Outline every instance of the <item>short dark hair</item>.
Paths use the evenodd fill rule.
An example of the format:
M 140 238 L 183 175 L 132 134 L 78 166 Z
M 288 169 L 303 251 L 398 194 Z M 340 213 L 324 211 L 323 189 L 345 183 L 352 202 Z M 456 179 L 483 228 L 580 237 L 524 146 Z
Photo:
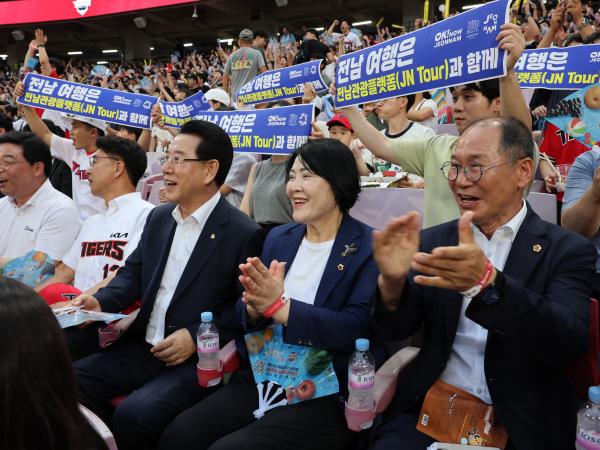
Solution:
M 47 179 L 50 176 L 52 163 L 50 149 L 44 141 L 43 141 L 34 134 L 30 132 L 14 131 L 13 131 L 0 135 L 0 144 L 12 144 L 20 146 L 22 149 L 25 160 L 31 165 L 40 162 L 44 164 L 44 174 Z
M 255 39 L 260 37 L 268 40 L 268 36 L 265 32 L 261 30 L 258 30 L 253 32 L 254 38 Z
M 310 141 L 299 148 L 292 154 L 287 163 L 288 175 L 296 159 L 299 158 L 302 165 L 316 175 L 327 181 L 331 188 L 337 204 L 342 212 L 348 212 L 356 202 L 361 191 L 360 178 L 354 157 L 350 149 L 339 141 L 332 139 L 321 139 Z
M 487 118 L 476 121 L 470 125 L 467 129 L 477 126 L 499 126 L 500 134 L 498 145 L 498 152 L 507 156 L 508 160 L 527 158 L 534 159 L 534 145 L 531 130 L 526 127 L 522 122 L 512 117 L 502 116 L 501 117 Z
M 584 40 L 582 36 L 578 31 L 577 33 L 573 33 L 568 35 L 566 38 L 563 43 L 563 47 L 568 47 L 571 43 L 575 42 L 579 43 L 584 44 Z
M 60 137 L 65 137 L 65 132 L 51 120 L 49 119 L 42 119 L 42 120 L 46 125 L 52 134 L 54 134 Z M 21 131 L 25 131 L 30 132 L 31 130 L 29 124 L 26 124 L 22 129 Z
M 129 133 L 135 135 L 136 141 L 138 140 L 143 130 L 140 128 L 129 126 L 123 125 L 119 125 L 117 129 L 124 130 Z
M 111 156 L 116 157 L 124 162 L 126 172 L 133 187 L 135 187 L 144 174 L 147 167 L 147 158 L 146 154 L 136 142 L 123 138 L 115 136 L 106 136 L 98 139 L 95 146 L 100 150 Z
M 316 29 L 312 28 L 308 28 L 310 29 L 306 29 L 305 34 L 308 33 L 314 35 L 317 39 L 319 35 Z
M 489 103 L 500 97 L 499 79 L 489 79 L 462 85 L 465 89 L 480 92 L 483 96 L 487 98 Z M 459 86 L 450 87 L 451 93 Z
M 192 120 L 185 123 L 181 128 L 179 134 L 189 134 L 200 138 L 196 151 L 196 157 L 204 160 L 215 159 L 219 162 L 219 168 L 215 177 L 215 182 L 219 187 L 224 183 L 232 163 L 233 155 L 233 147 L 230 139 L 227 133 L 220 127 L 208 121 Z
M 585 38 L 585 44 L 591 44 L 595 42 L 593 41 L 600 39 L 600 31 L 594 31 L 596 32 L 592 33 Z
M 406 110 L 408 111 L 413 106 L 415 102 L 416 96 L 415 94 L 411 94 L 403 96 L 407 99 L 407 101 Z
M 0 128 L 4 128 L 5 132 L 9 132 L 13 130 L 13 122 L 11 118 L 7 115 L 3 113 L 0 112 Z
M 42 448 L 48 450 L 76 450 L 86 448 L 105 448 L 100 437 L 95 433 L 79 408 L 76 381 L 65 336 L 50 308 L 32 289 L 15 280 L 0 277 L 0 338 L 5 342 L 10 339 L 11 343 L 0 349 L 2 364 L 0 368 L 0 382 L 7 387 L 3 391 L 3 404 L 0 429 L 1 433 L 0 447 L 13 449 Z M 18 433 L 13 430 L 36 430 L 28 433 Z

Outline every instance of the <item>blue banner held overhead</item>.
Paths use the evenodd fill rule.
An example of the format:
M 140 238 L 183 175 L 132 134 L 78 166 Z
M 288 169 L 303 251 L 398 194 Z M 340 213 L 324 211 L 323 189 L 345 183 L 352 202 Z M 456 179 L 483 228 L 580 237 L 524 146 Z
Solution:
M 335 101 L 337 107 L 350 106 L 440 88 L 500 77 L 506 74 L 506 52 L 499 49 L 496 37 L 500 31 L 500 26 L 508 21 L 510 0 L 497 0 L 429 26 L 364 49 L 340 57 L 336 74 L 337 91 Z
M 552 48 L 525 50 L 515 66 L 515 71 L 521 88 L 534 88 L 566 90 L 576 90 L 600 82 L 600 45 L 583 45 L 564 48 Z
M 275 101 L 288 98 L 301 97 L 304 93 L 304 83 L 310 83 L 317 93 L 326 90 L 327 86 L 324 82 L 321 76 L 320 66 L 323 60 L 315 60 L 309 62 L 266 72 L 260 74 L 240 88 L 236 96 L 237 100 L 245 104 L 255 104 Z
M 85 117 L 90 117 L 121 125 L 147 129 L 151 127 L 150 112 L 153 105 L 157 102 L 157 98 L 147 95 L 112 90 L 63 80 L 32 73 L 28 73 L 24 81 L 25 94 L 18 98 L 17 102 L 24 105 L 57 111 Z
M 311 124 L 313 120 L 313 106 L 309 104 L 257 110 L 229 111 L 211 111 L 201 112 L 195 115 L 194 119 L 209 121 L 217 125 L 227 132 L 232 142 L 235 152 L 257 153 L 278 155 L 291 153 L 300 146 L 306 143 L 311 132 Z
M 159 102 L 163 115 L 165 125 L 171 127 L 181 127 L 184 123 L 193 119 L 194 114 L 210 109 L 210 105 L 202 92 L 199 92 L 179 102 L 168 102 L 161 100 Z

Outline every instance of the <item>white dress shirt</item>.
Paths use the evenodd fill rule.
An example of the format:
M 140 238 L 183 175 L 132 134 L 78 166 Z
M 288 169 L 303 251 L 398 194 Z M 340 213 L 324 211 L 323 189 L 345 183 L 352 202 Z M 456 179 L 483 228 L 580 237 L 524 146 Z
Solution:
M 492 404 L 484 369 L 484 358 L 488 334 L 488 330 L 466 317 L 465 313 L 471 301 L 471 297 L 463 297 L 462 308 L 451 354 L 446 367 L 441 376 L 442 380 L 476 396 L 488 404 Z M 520 211 L 508 222 L 496 230 L 490 241 L 474 224 L 472 227 L 475 241 L 496 269 L 502 271 L 517 233 L 527 213 L 526 201 L 523 201 L 523 205 Z
M 172 299 L 173 295 L 200 235 L 209 217 L 221 198 L 221 193 L 217 193 L 193 213 L 185 219 L 182 218 L 179 205 L 173 210 L 172 215 L 177 224 L 170 251 L 164 270 L 163 275 L 156 297 L 146 331 L 146 341 L 153 346 L 164 339 L 165 316 Z
M 79 231 L 80 227 L 79 215 L 74 203 L 70 198 L 53 188 L 48 178 L 25 204 L 19 207 L 15 204 L 14 199 L 8 196 L 0 199 L 0 257 L 14 258 L 23 256 L 33 249 L 47 254 L 55 261 L 60 261 L 71 246 Z

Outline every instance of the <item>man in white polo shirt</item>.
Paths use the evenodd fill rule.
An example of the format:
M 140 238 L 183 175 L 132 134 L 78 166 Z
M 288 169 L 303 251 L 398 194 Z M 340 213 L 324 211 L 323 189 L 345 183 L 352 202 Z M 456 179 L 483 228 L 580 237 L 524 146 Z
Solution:
M 52 156 L 64 161 L 70 167 L 72 175 L 72 181 L 73 199 L 78 209 L 82 221 L 104 209 L 105 205 L 104 200 L 91 194 L 87 173 L 89 166 L 89 157 L 97 151 L 96 140 L 105 134 L 107 124 L 103 121 L 79 116 L 71 116 L 67 118 L 71 120 L 70 139 L 62 138 L 52 133 L 32 108 L 23 105 L 24 116 L 32 131 L 50 147 Z M 23 95 L 24 90 L 22 82 L 19 82 L 15 88 L 15 96 Z
M 98 151 L 91 158 L 91 164 L 88 174 L 92 194 L 102 199 L 106 205 L 105 210 L 86 219 L 76 240 L 62 259 L 62 263 L 56 269 L 56 275 L 38 288 L 39 292 L 45 287 L 55 283 L 73 284 L 77 289 L 93 294 L 100 288 L 107 284 L 137 245 L 148 214 L 154 205 L 142 200 L 140 193 L 136 191 L 136 185 L 144 173 L 147 163 L 146 155 L 136 142 L 116 137 L 100 137 L 97 142 Z
M 72 200 L 52 187 L 48 179 L 51 168 L 51 159 L 50 150 L 46 144 L 30 132 L 11 132 L 0 136 L 0 192 L 6 196 L 0 200 L 0 266 L 11 259 L 22 256 L 32 250 L 44 252 L 55 261 L 60 261 L 75 239 L 80 227 L 79 215 Z

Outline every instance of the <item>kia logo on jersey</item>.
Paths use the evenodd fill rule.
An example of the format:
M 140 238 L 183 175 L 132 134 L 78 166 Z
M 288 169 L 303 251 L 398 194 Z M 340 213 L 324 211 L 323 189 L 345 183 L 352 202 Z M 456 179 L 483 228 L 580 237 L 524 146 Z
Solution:
M 73 164 L 72 168 L 72 172 L 81 180 L 86 180 L 88 179 L 88 175 L 86 170 L 81 170 L 80 167 L 81 167 L 78 163 L 74 161 Z

